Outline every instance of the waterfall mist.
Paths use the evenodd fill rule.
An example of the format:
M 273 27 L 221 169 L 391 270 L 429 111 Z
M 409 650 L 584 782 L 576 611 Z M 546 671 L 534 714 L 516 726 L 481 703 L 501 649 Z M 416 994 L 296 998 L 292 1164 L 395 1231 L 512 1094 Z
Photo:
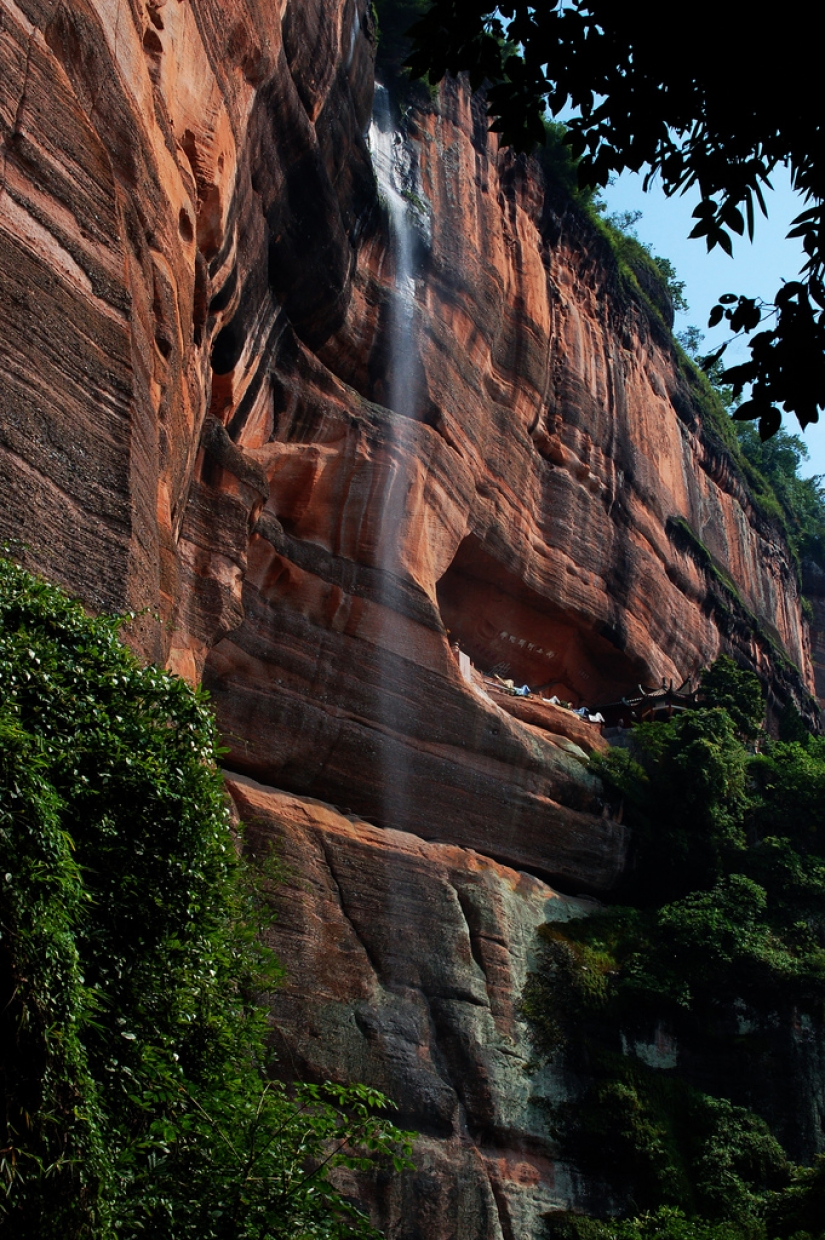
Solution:
M 412 158 L 404 136 L 394 126 L 389 93 L 376 82 L 373 116 L 368 138 L 379 194 L 388 214 L 390 255 L 395 270 L 389 303 L 387 325 L 387 351 L 384 397 L 387 413 L 387 436 L 384 445 L 383 489 L 376 563 L 384 578 L 383 616 L 377 651 L 379 698 L 377 716 L 383 726 L 377 755 L 383 825 L 402 825 L 410 790 L 409 756 L 401 719 L 409 708 L 405 698 L 402 656 L 394 651 L 389 627 L 394 623 L 392 579 L 404 573 L 399 554 L 406 514 L 409 476 L 408 456 L 403 443 L 403 420 L 415 418 L 417 408 L 416 327 L 415 280 L 413 270 L 414 229 L 406 196 L 412 175 Z

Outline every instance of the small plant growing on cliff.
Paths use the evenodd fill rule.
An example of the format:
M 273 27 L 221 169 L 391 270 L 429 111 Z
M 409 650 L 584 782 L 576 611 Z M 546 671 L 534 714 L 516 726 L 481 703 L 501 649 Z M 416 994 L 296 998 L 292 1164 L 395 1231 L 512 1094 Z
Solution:
M 220 775 L 215 724 L 202 696 L 159 668 L 142 666 L 118 641 L 119 620 L 89 617 L 58 590 L 0 559 L 0 1189 L 0 1229 L 17 1240 L 108 1240 L 150 1235 L 171 1240 L 249 1237 L 364 1237 L 376 1235 L 363 1214 L 332 1187 L 330 1170 L 362 1167 L 375 1156 L 405 1167 L 411 1139 L 385 1119 L 389 1101 L 365 1087 L 288 1087 L 268 1079 L 268 1027 L 259 999 L 280 980 L 280 966 L 259 940 L 261 904 L 232 834 Z

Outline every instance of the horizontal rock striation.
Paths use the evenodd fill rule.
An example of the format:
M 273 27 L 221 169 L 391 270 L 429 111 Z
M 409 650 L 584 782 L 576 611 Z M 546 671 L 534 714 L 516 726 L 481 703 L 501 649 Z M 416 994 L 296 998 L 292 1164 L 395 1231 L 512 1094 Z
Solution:
M 232 748 L 231 765 L 276 786 L 314 793 L 381 823 L 464 844 L 567 884 L 609 886 L 607 876 L 567 866 L 566 817 L 555 805 L 598 812 L 586 779 L 553 742 L 507 723 L 458 675 L 447 646 L 456 640 L 477 665 L 579 704 L 597 705 L 664 678 L 681 684 L 726 649 L 760 673 L 778 701 L 813 687 L 796 575 L 778 530 L 752 501 L 699 378 L 677 354 L 662 319 L 622 272 L 603 237 L 535 165 L 497 151 L 468 92 L 455 83 L 444 88 L 439 106 L 413 109 L 394 139 L 394 167 L 379 163 L 380 195 L 363 217 L 345 318 L 319 345 L 306 327 L 284 334 L 270 358 L 268 401 L 233 414 L 227 431 L 268 480 L 269 492 L 249 540 L 240 598 L 244 619 L 207 656 L 204 674 Z M 588 830 L 616 863 L 615 834 L 594 820 Z M 203 503 L 214 512 L 227 488 L 221 480 Z M 543 833 L 555 858 L 535 845 Z
M 13 540 L 34 566 L 98 608 L 150 608 L 158 616 L 141 618 L 132 637 L 153 658 L 170 658 L 182 670 L 195 677 L 206 645 L 240 621 L 239 590 L 248 529 L 230 523 L 233 497 L 252 509 L 262 498 L 232 483 L 218 515 L 227 515 L 230 546 L 188 540 L 182 530 L 187 519 L 198 535 L 200 510 L 193 489 L 203 422 L 212 405 L 221 413 L 255 397 L 225 377 L 242 356 L 264 355 L 287 321 L 325 334 L 342 319 L 352 267 L 353 204 L 372 193 L 372 178 L 361 134 L 372 102 L 372 57 L 363 2 L 159 1 L 130 5 L 124 0 L 82 0 L 78 3 L 3 0 L 0 6 L 0 432 L 0 538 Z
M 593 785 L 553 739 L 518 728 L 456 674 L 448 647 L 456 638 L 478 666 L 592 706 L 661 677 L 682 681 L 726 648 L 756 668 L 780 698 L 813 686 L 794 572 L 776 528 L 755 508 L 723 439 L 703 412 L 702 386 L 676 356 L 662 321 L 573 202 L 533 164 L 498 151 L 479 107 L 460 84 L 447 85 L 438 104 L 413 107 L 395 135 L 379 195 L 365 139 L 372 97 L 373 32 L 364 2 L 233 3 L 40 5 L 4 6 L 0 116 L 4 149 L 0 261 L 0 473 L 7 498 L 0 533 L 24 544 L 29 561 L 98 607 L 151 609 L 134 624 L 133 641 L 194 680 L 205 670 L 239 768 L 300 792 L 309 788 L 385 823 L 391 820 L 355 750 L 388 750 L 385 765 L 409 767 L 416 805 L 398 824 L 421 831 L 442 794 L 463 840 L 488 846 L 487 820 L 501 818 L 501 765 L 514 772 L 513 830 L 534 833 L 544 805 L 593 810 Z M 561 875 L 541 854 L 534 868 Z

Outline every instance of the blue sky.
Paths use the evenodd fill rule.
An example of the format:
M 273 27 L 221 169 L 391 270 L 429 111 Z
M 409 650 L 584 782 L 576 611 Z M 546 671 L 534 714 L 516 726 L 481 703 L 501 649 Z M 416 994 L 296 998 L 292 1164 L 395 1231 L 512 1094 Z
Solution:
M 640 240 L 650 245 L 654 253 L 672 260 L 679 279 L 685 282 L 685 296 L 691 310 L 677 316 L 676 331 L 693 324 L 705 333 L 703 348 L 709 351 L 730 335 L 723 326 L 709 331 L 706 326 L 710 307 L 726 292 L 759 295 L 769 302 L 783 279 L 795 279 L 803 260 L 799 242 L 785 240 L 791 219 L 802 209 L 801 201 L 791 190 L 786 172 L 780 168 L 772 179 L 774 191 L 766 193 L 767 220 L 758 213 L 753 244 L 745 238 L 735 238 L 732 259 L 719 248 L 708 254 L 703 239 L 688 240 L 693 225 L 692 212 L 698 198 L 696 190 L 669 200 L 655 184 L 646 194 L 642 188 L 642 176 L 625 173 L 602 193 L 609 213 L 639 209 L 644 214 L 634 227 Z M 805 475 L 825 474 L 825 419 L 802 434 L 811 456 L 802 471 Z M 750 357 L 745 342 L 730 346 L 724 358 L 730 365 Z M 802 433 L 792 414 L 783 424 L 790 433 Z

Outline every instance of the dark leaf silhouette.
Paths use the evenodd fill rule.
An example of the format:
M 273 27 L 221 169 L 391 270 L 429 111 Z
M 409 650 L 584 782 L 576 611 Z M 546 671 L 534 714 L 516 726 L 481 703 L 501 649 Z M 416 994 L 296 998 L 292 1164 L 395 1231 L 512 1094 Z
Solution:
M 772 408 L 780 407 L 806 425 L 825 407 L 824 314 L 815 319 L 811 302 L 825 312 L 825 146 L 821 138 L 820 43 L 796 12 L 780 22 L 755 22 L 752 5 L 736 0 L 724 5 L 696 0 L 689 19 L 679 25 L 678 54 L 662 54 L 660 8 L 648 0 L 621 6 L 610 0 L 568 0 L 568 4 L 515 0 L 495 7 L 487 0 L 436 0 L 412 30 L 411 71 L 432 81 L 467 70 L 474 85 L 486 84 L 488 110 L 504 142 L 526 151 L 542 138 L 544 109 L 569 116 L 567 141 L 579 163 L 580 184 L 597 188 L 624 170 L 644 171 L 646 187 L 655 177 L 669 196 L 693 190 L 698 196 L 691 235 L 732 255 L 732 236 L 755 233 L 755 203 L 767 215 L 764 193 L 777 166 L 786 166 L 805 207 L 794 218 L 789 235 L 801 241 L 806 260 L 798 279 L 777 292 L 775 329 L 769 338 L 751 341 L 752 364 L 738 370 L 743 383 L 755 383 Z M 752 332 L 771 305 L 726 293 L 711 313 L 710 326 L 722 322 L 725 307 L 735 306 L 728 319 L 733 332 Z M 772 414 L 764 423 L 766 432 L 777 421 Z

